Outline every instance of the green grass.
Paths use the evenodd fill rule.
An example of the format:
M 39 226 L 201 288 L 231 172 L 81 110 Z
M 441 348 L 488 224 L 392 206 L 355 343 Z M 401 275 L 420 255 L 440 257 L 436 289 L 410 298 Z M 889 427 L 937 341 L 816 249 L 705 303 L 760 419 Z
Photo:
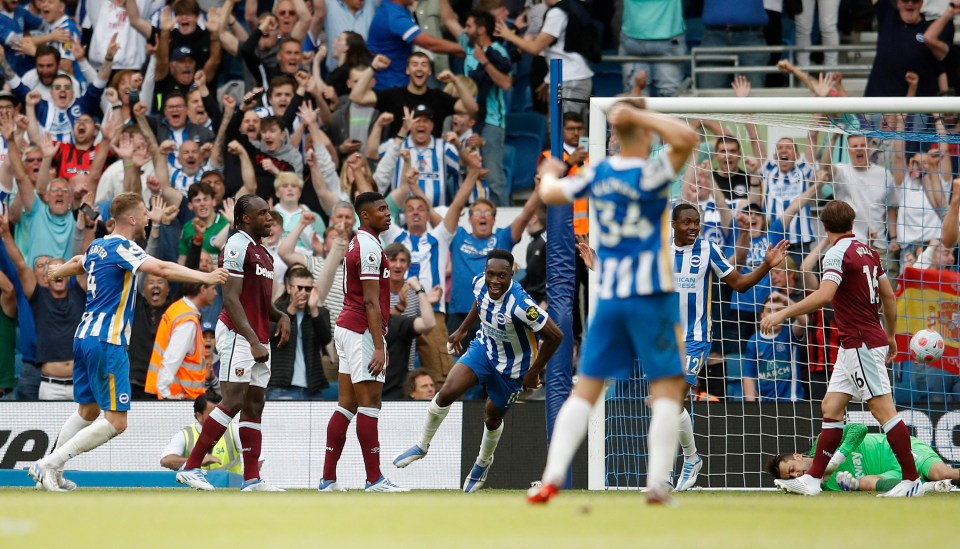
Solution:
M 529 507 L 520 491 L 488 491 L 468 496 L 457 492 L 416 492 L 408 494 L 321 494 L 311 491 L 242 494 L 235 491 L 201 493 L 178 490 L 82 490 L 69 494 L 50 494 L 27 489 L 0 489 L 0 547 L 181 547 L 190 546 L 229 547 L 411 547 L 415 545 L 433 547 L 648 547 L 652 548 L 739 547 L 890 547 L 907 543 L 913 548 L 950 545 L 958 507 L 957 494 L 934 494 L 911 500 L 878 499 L 872 494 L 826 493 L 816 498 L 782 495 L 778 493 L 694 492 L 678 495 L 679 508 L 646 507 L 642 495 L 635 492 L 564 492 L 546 507 Z M 827 528 L 819 541 L 815 532 Z

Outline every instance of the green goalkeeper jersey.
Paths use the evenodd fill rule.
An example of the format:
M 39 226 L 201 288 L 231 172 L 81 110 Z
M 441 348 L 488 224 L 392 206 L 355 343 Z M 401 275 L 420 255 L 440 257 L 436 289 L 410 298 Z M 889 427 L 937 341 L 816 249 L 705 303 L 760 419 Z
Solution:
M 837 451 L 842 451 L 847 458 L 823 485 L 823 489 L 837 491 L 841 490 L 836 482 L 836 474 L 841 471 L 848 471 L 857 479 L 870 475 L 878 475 L 884 478 L 893 479 L 900 479 L 902 475 L 901 468 L 884 434 L 868 434 L 866 426 L 859 424 L 848 424 L 844 429 L 843 438 Z M 911 436 L 911 447 L 915 448 L 917 444 L 924 445 L 917 439 Z M 816 445 L 816 439 L 813 447 L 808 454 L 808 458 L 814 456 Z

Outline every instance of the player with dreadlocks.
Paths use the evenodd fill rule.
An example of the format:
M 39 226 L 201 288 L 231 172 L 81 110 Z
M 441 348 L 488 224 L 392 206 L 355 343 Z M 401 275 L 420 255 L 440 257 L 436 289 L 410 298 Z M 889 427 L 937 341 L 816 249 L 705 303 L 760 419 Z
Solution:
M 286 344 L 290 330 L 290 318 L 272 305 L 271 298 L 274 275 L 272 257 L 260 240 L 270 235 L 273 220 L 267 202 L 255 195 L 246 195 L 237 200 L 234 211 L 235 231 L 228 240 L 220 257 L 220 265 L 228 271 L 229 277 L 223 289 L 223 309 L 216 327 L 216 346 L 221 359 L 220 378 L 223 400 L 204 422 L 200 436 L 183 469 L 177 475 L 177 481 L 199 490 L 214 490 L 213 486 L 206 480 L 201 465 L 203 459 L 221 437 L 235 416 L 240 415 L 239 431 L 244 465 L 244 481 L 241 491 L 284 491 L 267 483 L 260 478 L 258 462 L 261 448 L 261 418 L 270 371 L 269 342 L 271 320 L 277 323 L 276 333 L 281 347 Z

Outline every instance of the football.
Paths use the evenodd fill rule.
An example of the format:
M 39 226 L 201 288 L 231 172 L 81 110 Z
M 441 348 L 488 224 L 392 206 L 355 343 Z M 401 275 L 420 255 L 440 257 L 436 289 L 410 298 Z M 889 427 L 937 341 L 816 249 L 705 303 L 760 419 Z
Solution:
M 934 362 L 942 357 L 944 350 L 944 342 L 940 334 L 935 331 L 927 329 L 923 329 L 916 332 L 911 339 L 910 344 L 911 357 L 918 362 L 927 363 Z

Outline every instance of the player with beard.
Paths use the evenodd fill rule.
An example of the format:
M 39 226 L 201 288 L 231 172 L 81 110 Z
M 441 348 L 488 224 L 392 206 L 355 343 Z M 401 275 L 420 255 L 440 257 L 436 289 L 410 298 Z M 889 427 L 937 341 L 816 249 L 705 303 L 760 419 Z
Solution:
M 383 139 L 395 136 L 400 130 L 404 120 L 404 107 L 411 110 L 422 104 L 430 106 L 434 126 L 432 132 L 433 137 L 440 138 L 445 118 L 456 113 L 472 114 L 478 112 L 478 106 L 474 98 L 474 93 L 466 88 L 463 81 L 455 78 L 451 71 L 444 71 L 437 75 L 438 80 L 446 84 L 452 83 L 458 90 L 459 99 L 436 89 L 428 88 L 427 83 L 432 73 L 431 59 L 424 53 L 414 52 L 407 61 L 406 73 L 410 81 L 404 86 L 395 87 L 373 91 L 373 84 L 374 71 L 390 66 L 390 60 L 382 55 L 377 55 L 373 60 L 370 67 L 359 72 L 357 80 L 352 89 L 349 98 L 354 103 L 367 106 L 375 106 L 375 111 L 392 113 L 394 117 L 393 124 L 384 132 Z
M 358 419 L 356 430 L 363 457 L 366 474 L 366 492 L 407 492 L 383 476 L 380 467 L 380 447 L 378 435 L 378 420 L 388 359 L 385 337 L 389 317 L 390 297 L 389 264 L 380 241 L 380 235 L 391 226 L 390 210 L 383 196 L 375 192 L 365 192 L 356 197 L 354 207 L 360 219 L 360 227 L 350 243 L 344 259 L 344 305 L 336 324 L 334 338 L 339 360 L 339 402 L 328 423 L 323 477 L 317 489 L 322 492 L 343 491 L 337 482 L 336 468 L 346 440 L 347 429 L 354 416 Z
M 59 480 L 65 463 L 76 456 L 97 448 L 124 431 L 127 425 L 126 415 L 130 405 L 129 358 L 126 350 L 135 303 L 134 275 L 140 271 L 177 281 L 220 284 L 227 280 L 227 272 L 221 268 L 208 274 L 192 270 L 171 262 L 161 261 L 147 255 L 133 240 L 145 238 L 145 228 L 149 220 L 148 211 L 141 196 L 135 193 L 121 193 L 111 202 L 110 213 L 115 225 L 113 233 L 91 243 L 84 255 L 77 256 L 49 273 L 50 280 L 55 281 L 66 277 L 87 274 L 86 310 L 74 336 L 74 399 L 78 404 L 78 411 L 70 417 L 61 429 L 54 452 L 31 465 L 28 474 L 47 491 L 61 491 Z M 105 417 L 98 419 L 102 409 Z
M 240 415 L 239 432 L 243 449 L 244 479 L 241 491 L 284 491 L 260 479 L 259 460 L 262 440 L 261 419 L 270 372 L 270 321 L 277 322 L 278 347 L 286 345 L 291 326 L 289 317 L 274 306 L 272 298 L 274 267 L 272 256 L 262 243 L 262 239 L 269 237 L 274 221 L 267 203 L 256 195 L 246 195 L 237 200 L 234 210 L 236 232 L 227 240 L 219 264 L 228 270 L 230 276 L 223 289 L 224 307 L 216 327 L 217 352 L 221 358 L 220 378 L 223 400 L 204 422 L 202 432 L 182 471 L 177 474 L 177 481 L 199 490 L 212 491 L 213 487 L 207 480 L 201 466 L 204 459 L 224 433 L 235 416 Z

